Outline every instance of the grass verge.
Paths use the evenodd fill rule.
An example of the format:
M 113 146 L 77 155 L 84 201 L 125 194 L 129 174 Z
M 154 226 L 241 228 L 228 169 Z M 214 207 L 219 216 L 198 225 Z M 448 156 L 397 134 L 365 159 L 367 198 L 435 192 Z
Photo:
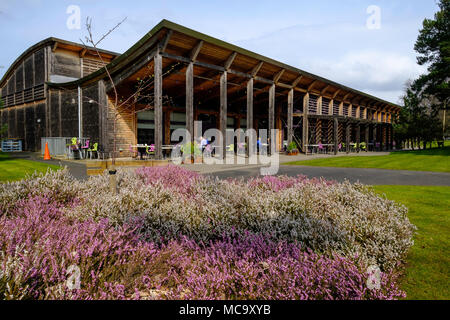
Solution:
M 61 167 L 57 166 L 39 162 L 23 159 L 11 158 L 9 154 L 5 153 L 0 153 L 0 182 L 15 181 L 20 180 L 26 177 L 27 175 L 32 174 L 36 171 L 39 172 L 46 172 L 49 168 L 53 170 L 57 170 Z
M 327 158 L 301 161 L 286 163 L 288 165 L 319 166 L 317 167 L 335 167 L 358 168 L 373 168 L 397 170 L 427 171 L 442 172 L 450 172 L 450 147 L 438 149 L 432 149 L 416 151 L 403 151 L 393 152 L 389 155 L 383 156 L 350 156 Z
M 450 239 L 450 187 L 391 186 L 373 186 L 374 190 L 381 194 L 385 194 L 387 198 L 403 204 L 409 208 L 409 220 L 418 227 L 414 245 L 409 253 L 405 277 L 402 282 L 402 287 L 407 293 L 407 299 L 450 299 L 450 253 L 449 249 Z

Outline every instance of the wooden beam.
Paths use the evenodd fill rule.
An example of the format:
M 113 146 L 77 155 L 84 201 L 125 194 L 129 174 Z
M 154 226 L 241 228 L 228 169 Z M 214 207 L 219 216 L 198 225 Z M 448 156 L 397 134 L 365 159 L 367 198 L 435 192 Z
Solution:
M 252 77 L 255 77 L 257 75 L 264 63 L 265 62 L 260 61 L 262 62 L 257 63 L 259 64 L 253 68 L 250 73 Z
M 162 114 L 162 85 L 163 81 L 162 76 L 162 56 L 158 51 L 154 58 L 154 108 L 155 130 L 155 155 L 158 160 L 162 159 Z
M 309 123 L 308 119 L 309 109 L 309 93 L 305 93 L 307 94 L 304 96 L 303 107 L 303 112 L 302 133 L 302 147 L 303 151 L 306 155 L 307 149 L 309 133 Z
M 337 155 L 338 153 L 338 129 L 339 125 L 338 118 L 336 117 L 334 117 L 333 134 L 334 150 L 334 154 Z
M 269 105 L 268 122 L 268 126 L 269 128 L 268 133 L 268 137 L 270 140 L 269 148 L 269 152 L 273 151 L 271 146 L 275 143 L 272 138 L 273 133 L 275 128 L 275 84 L 274 84 L 270 87 L 269 92 Z
M 350 134 L 351 126 L 350 122 L 347 122 L 346 125 L 346 152 L 347 154 L 350 153 Z
M 220 130 L 222 134 L 222 137 L 220 143 L 222 155 L 222 159 L 225 159 L 226 155 L 226 140 L 227 118 L 227 72 L 225 71 L 221 74 L 220 79 Z
M 329 85 L 328 85 L 319 93 L 322 95 L 324 95 L 331 86 Z
M 190 59 L 193 63 L 194 62 L 196 61 L 199 54 L 203 46 L 204 42 L 203 40 L 202 40 L 197 43 L 197 44 L 193 49 L 190 54 Z
M 296 78 L 296 80 L 292 83 L 291 87 L 294 88 L 297 86 L 303 77 L 303 75 L 300 75 L 300 76 Z
M 370 144 L 369 138 L 369 134 L 370 126 L 371 125 L 367 124 L 365 126 L 365 138 L 366 148 L 366 152 L 368 152 L 369 142 Z
M 346 98 L 347 99 L 349 95 L 351 95 L 350 91 L 349 93 L 348 93 L 343 97 L 342 102 L 346 102 Z
M 310 85 L 307 90 L 308 92 L 311 91 L 318 81 L 319 80 L 314 80 Z
M 253 78 L 248 81 L 247 86 L 247 130 L 252 129 L 253 129 L 253 113 L 254 93 L 254 80 Z
M 53 46 L 52 48 L 52 52 L 55 52 L 58 47 L 58 42 L 56 41 Z
M 85 58 L 84 57 L 87 52 L 87 50 L 85 47 L 84 49 L 80 51 L 79 57 L 81 58 Z
M 187 131 L 191 134 L 191 143 L 194 138 L 194 71 L 194 67 L 193 63 L 190 63 L 187 68 L 186 75 L 186 127 Z
M 275 84 L 279 84 L 278 83 L 282 76 L 285 72 L 287 70 L 283 69 L 279 71 L 275 76 L 273 80 Z
M 341 91 L 341 89 L 339 89 L 333 94 L 332 99 L 334 100 Z
M 288 104 L 287 123 L 287 134 L 288 146 L 293 140 L 293 116 L 294 96 L 294 91 L 295 90 L 291 89 L 288 94 Z
M 359 123 L 357 123 L 356 136 L 357 151 L 359 154 L 360 149 L 361 137 L 361 127 Z
M 172 35 L 173 31 L 171 30 L 169 30 L 166 35 L 164 39 L 160 44 L 159 49 L 160 47 L 160 52 L 165 52 L 166 49 Z
M 237 55 L 237 52 L 233 52 L 228 58 L 224 65 L 225 70 L 228 71 L 229 71 Z

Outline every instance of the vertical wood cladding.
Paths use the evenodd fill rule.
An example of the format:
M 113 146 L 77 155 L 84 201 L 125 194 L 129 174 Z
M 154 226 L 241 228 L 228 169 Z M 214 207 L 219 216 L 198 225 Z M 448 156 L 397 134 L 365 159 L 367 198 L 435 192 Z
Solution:
M 8 132 L 5 132 L 4 137 L 9 137 L 9 130 L 8 117 L 9 110 L 7 109 L 5 109 L 1 111 L 1 116 L 2 126 L 5 125 L 7 125 L 8 127 Z
M 34 106 L 30 106 L 25 108 L 25 124 L 26 128 L 25 145 L 26 150 L 30 151 L 34 151 L 36 146 L 35 141 L 36 128 L 35 117 L 35 110 Z
M 21 139 L 25 139 L 25 132 L 24 113 L 24 108 L 20 107 L 21 108 L 17 108 L 16 113 L 17 132 L 17 138 Z
M 62 137 L 78 137 L 78 97 L 77 90 L 66 91 L 62 90 L 61 93 L 61 117 Z
M 14 94 L 15 92 L 15 75 L 14 73 L 8 81 L 7 84 L 7 91 L 8 95 Z
M 44 84 L 46 78 L 45 71 L 45 64 L 46 62 L 45 57 L 44 48 L 43 48 L 34 53 L 34 68 L 35 68 L 34 72 L 34 76 L 35 86 L 37 85 Z
M 8 113 L 8 130 L 9 136 L 10 138 L 14 138 L 18 137 L 16 135 L 15 114 L 15 110 L 14 109 L 10 109 Z
M 39 150 L 41 146 L 41 138 L 46 136 L 46 103 L 44 102 L 40 103 L 35 106 L 35 116 L 36 122 L 35 120 L 36 125 L 35 138 L 35 151 Z M 38 123 L 37 119 L 40 119 L 40 122 Z
M 16 85 L 16 92 L 20 92 L 23 91 L 24 87 L 24 80 L 23 73 L 24 69 L 22 64 L 20 64 L 16 71 L 15 75 Z
M 97 85 L 95 85 L 90 87 L 83 90 L 83 102 L 82 115 L 83 129 L 82 127 L 83 137 L 90 138 L 92 143 L 99 142 L 100 137 L 99 132 L 99 107 L 98 103 L 99 99 L 99 90 Z
M 129 146 L 136 143 L 136 119 L 134 111 L 135 111 L 134 106 L 129 106 L 131 107 L 126 107 L 121 110 L 120 114 L 118 114 L 116 124 L 116 150 L 118 151 L 121 149 L 128 151 L 129 150 Z M 103 129 L 106 130 L 107 141 L 103 146 L 109 151 L 113 151 L 114 133 L 113 135 L 114 130 L 113 129 L 115 113 L 114 107 L 112 102 L 108 99 L 108 103 L 107 126 Z
M 24 64 L 25 72 L 25 89 L 28 89 L 33 87 L 34 85 L 33 68 L 34 70 L 33 61 L 33 56 L 30 56 L 29 58 L 25 60 Z
M 50 108 L 49 106 L 50 114 L 50 128 L 51 136 L 54 137 L 58 137 L 59 135 L 61 126 L 60 125 L 60 116 L 59 91 L 50 91 L 49 98 L 49 102 Z
M 54 75 L 58 75 L 75 78 L 81 78 L 81 60 L 78 54 L 74 52 L 63 50 L 58 50 L 51 54 L 50 63 L 50 73 Z

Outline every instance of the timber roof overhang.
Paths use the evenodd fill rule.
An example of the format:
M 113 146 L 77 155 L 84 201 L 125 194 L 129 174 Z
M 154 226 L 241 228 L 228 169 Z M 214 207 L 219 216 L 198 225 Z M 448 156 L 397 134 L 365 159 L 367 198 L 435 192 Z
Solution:
M 370 108 L 385 107 L 390 110 L 399 110 L 400 106 L 316 75 L 250 51 L 177 24 L 166 20 L 163 20 L 127 51 L 113 60 L 106 67 L 113 77 L 120 77 L 120 73 L 127 74 L 126 69 L 132 67 L 138 60 L 147 55 L 150 63 L 150 52 L 160 46 L 162 42 L 167 41 L 162 51 L 163 57 L 187 64 L 195 60 L 195 65 L 217 71 L 227 71 L 231 74 L 245 78 L 252 78 L 267 85 L 275 83 L 279 88 L 288 89 L 293 89 L 297 91 L 319 95 L 347 103 L 359 104 L 363 103 Z M 80 86 L 84 87 L 107 77 L 105 67 L 85 77 L 75 81 L 64 83 L 48 83 L 49 86 L 68 89 Z M 194 53 L 195 59 L 191 58 Z
M 5 83 L 20 63 L 26 59 L 35 52 L 46 46 L 52 46 L 53 49 L 60 48 L 81 53 L 85 50 L 89 51 L 90 55 L 96 55 L 94 48 L 85 46 L 81 44 L 65 40 L 59 39 L 54 37 L 50 37 L 43 40 L 34 45 L 29 48 L 18 57 L 8 69 L 0 81 L 0 87 L 3 87 Z M 100 49 L 99 48 L 98 52 L 106 58 L 113 59 L 121 54 L 106 50 Z

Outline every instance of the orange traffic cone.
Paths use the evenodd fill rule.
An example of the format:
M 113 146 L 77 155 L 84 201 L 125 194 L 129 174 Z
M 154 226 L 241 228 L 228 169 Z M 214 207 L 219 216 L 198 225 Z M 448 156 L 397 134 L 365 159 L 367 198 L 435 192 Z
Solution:
M 48 142 L 46 142 L 44 157 L 44 160 L 51 160 L 51 158 L 48 146 Z

